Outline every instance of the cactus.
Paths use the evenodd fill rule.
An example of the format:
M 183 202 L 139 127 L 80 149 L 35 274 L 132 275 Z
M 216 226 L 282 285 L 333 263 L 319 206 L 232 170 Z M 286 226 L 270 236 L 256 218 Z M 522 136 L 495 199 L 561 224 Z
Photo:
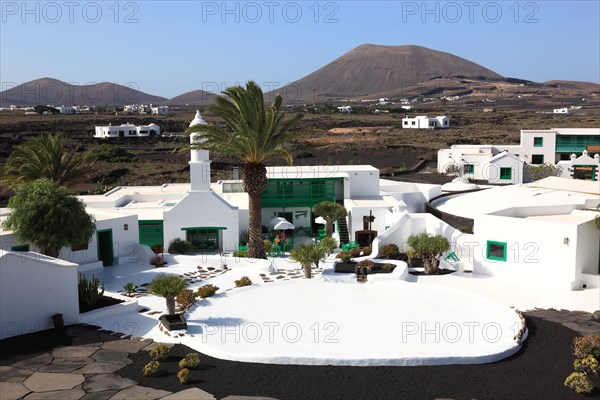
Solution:
M 80 274 L 79 282 L 78 285 L 79 301 L 89 305 L 93 305 L 97 303 L 104 294 L 104 282 L 99 291 L 99 279 L 93 275 L 91 280 L 89 280 L 82 274 Z

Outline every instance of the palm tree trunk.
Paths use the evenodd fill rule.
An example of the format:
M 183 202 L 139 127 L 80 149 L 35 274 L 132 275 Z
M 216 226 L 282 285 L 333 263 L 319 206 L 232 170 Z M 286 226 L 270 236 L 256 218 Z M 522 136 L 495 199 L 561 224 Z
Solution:
M 248 257 L 255 258 L 266 259 L 262 235 L 262 223 L 261 194 L 266 189 L 267 183 L 267 177 L 265 165 L 248 163 L 249 164 L 244 165 L 242 172 L 243 176 L 243 182 L 244 190 L 248 193 L 249 199 L 249 230 L 248 253 Z
M 424 256 L 423 258 L 424 268 L 424 273 L 430 275 L 430 274 L 434 274 L 437 270 L 436 260 L 435 256 Z
M 165 297 L 166 301 L 167 309 L 168 314 L 175 314 L 175 297 L 173 296 L 167 296 Z
M 304 275 L 306 279 L 310 279 L 312 278 L 311 271 L 311 265 L 312 264 L 307 263 L 303 264 L 304 271 Z

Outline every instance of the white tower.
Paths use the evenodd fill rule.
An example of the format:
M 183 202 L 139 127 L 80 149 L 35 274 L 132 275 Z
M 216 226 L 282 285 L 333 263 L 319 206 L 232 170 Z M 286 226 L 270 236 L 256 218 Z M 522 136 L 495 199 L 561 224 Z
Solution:
M 210 185 L 211 181 L 209 151 L 207 150 L 191 150 L 190 170 L 191 190 L 194 191 L 210 191 L 211 189 Z M 190 135 L 190 144 L 198 144 L 207 140 L 202 138 L 202 132 L 195 132 Z M 195 117 L 189 125 L 191 127 L 198 125 L 208 125 L 202 118 L 199 111 L 197 110 Z

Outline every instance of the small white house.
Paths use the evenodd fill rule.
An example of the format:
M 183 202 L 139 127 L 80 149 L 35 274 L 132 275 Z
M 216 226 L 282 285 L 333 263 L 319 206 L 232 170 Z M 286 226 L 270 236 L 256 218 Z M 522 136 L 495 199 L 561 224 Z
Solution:
M 446 116 L 429 117 L 425 116 L 416 116 L 414 117 L 406 117 L 402 119 L 402 127 L 410 129 L 445 129 L 450 128 L 450 118 Z
M 555 114 L 564 114 L 568 115 L 572 114 L 573 110 L 571 108 L 567 108 L 566 107 L 562 108 L 554 109 L 553 112 Z
M 489 159 L 488 164 L 487 178 L 489 183 L 496 184 L 514 184 L 522 182 L 523 170 L 523 160 L 507 151 L 503 151 Z
M 160 136 L 160 127 L 153 123 L 146 125 L 140 125 L 138 126 L 128 123 L 117 126 L 110 125 L 106 126 L 96 126 L 94 137 L 97 138 L 128 138 L 151 137 Z
M 351 106 L 339 106 L 341 107 L 337 107 L 337 111 L 343 113 L 353 113 L 353 110 Z
M 157 107 L 152 106 L 151 109 L 152 114 L 157 115 L 170 115 L 170 110 L 168 106 L 155 106 Z
M 54 107 L 62 114 L 79 114 L 81 113 L 81 109 L 80 106 L 72 106 L 68 107 L 68 106 L 63 105 L 59 107 Z

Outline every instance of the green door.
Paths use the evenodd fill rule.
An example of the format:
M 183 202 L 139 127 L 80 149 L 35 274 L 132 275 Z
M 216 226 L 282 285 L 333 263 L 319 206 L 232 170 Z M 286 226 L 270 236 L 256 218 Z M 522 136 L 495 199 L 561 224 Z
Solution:
M 98 256 L 98 260 L 102 261 L 104 267 L 113 265 L 113 253 L 112 232 L 112 228 L 107 230 L 97 231 L 97 240 Z
M 157 244 L 163 245 L 164 243 L 163 220 L 143 220 L 139 222 L 139 240 L 140 244 L 144 244 L 151 247 Z

